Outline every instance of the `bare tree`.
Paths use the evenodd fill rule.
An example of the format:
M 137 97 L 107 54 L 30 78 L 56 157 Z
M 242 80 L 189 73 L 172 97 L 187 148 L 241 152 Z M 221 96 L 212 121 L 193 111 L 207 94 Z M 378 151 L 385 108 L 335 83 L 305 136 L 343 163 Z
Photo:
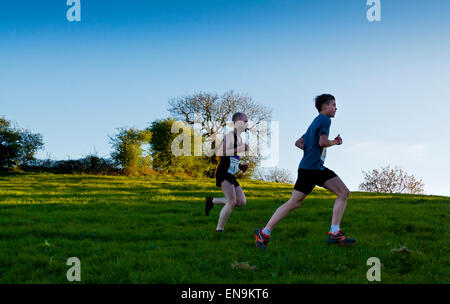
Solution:
M 424 190 L 424 184 L 421 180 L 417 180 L 413 175 L 409 175 L 400 168 L 396 167 L 391 169 L 389 165 L 380 169 L 375 169 L 370 172 L 363 171 L 364 181 L 359 185 L 359 189 L 363 191 L 382 193 L 400 193 L 421 194 Z
M 211 142 L 211 150 L 216 150 L 216 139 L 217 135 L 222 133 L 228 121 L 231 121 L 232 115 L 237 112 L 242 112 L 246 114 L 249 120 L 255 124 L 249 126 L 251 132 L 257 132 L 255 126 L 262 122 L 271 120 L 272 110 L 256 102 L 249 96 L 245 94 L 237 94 L 231 90 L 221 95 L 210 93 L 200 92 L 193 95 L 172 99 L 169 102 L 169 111 L 174 118 L 181 120 L 189 124 L 197 123 L 201 125 L 200 133 L 202 134 L 203 142 Z M 242 159 L 250 164 L 249 173 L 251 173 L 251 169 L 257 166 L 251 163 L 253 163 L 261 158 L 246 156 Z M 212 154 L 211 159 L 212 163 L 216 163 L 216 157 Z
M 250 120 L 257 124 L 263 121 L 271 120 L 272 110 L 262 105 L 257 103 L 249 96 L 245 94 L 237 94 L 230 90 L 221 96 L 211 93 L 200 92 L 190 96 L 186 96 L 169 100 L 169 107 L 168 111 L 176 118 L 184 121 L 189 124 L 200 123 L 202 127 L 202 133 L 207 137 L 214 137 L 217 133 L 225 127 L 227 121 L 230 121 L 233 114 L 237 112 L 244 112 Z M 195 115 L 201 115 L 197 118 L 197 122 Z
M 293 181 L 290 171 L 286 169 L 276 167 L 272 167 L 266 170 L 260 169 L 259 169 L 255 171 L 254 176 L 257 180 L 261 180 L 270 182 L 281 183 L 292 183 Z

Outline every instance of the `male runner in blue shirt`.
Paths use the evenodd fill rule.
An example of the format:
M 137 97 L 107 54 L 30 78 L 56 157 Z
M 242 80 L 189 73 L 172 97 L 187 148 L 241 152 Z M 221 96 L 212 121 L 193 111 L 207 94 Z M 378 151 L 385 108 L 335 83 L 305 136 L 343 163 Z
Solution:
M 298 177 L 291 198 L 285 203 L 277 209 L 265 227 L 255 229 L 255 242 L 257 247 L 265 249 L 270 238 L 271 233 L 276 224 L 290 213 L 290 212 L 299 207 L 307 195 L 313 190 L 316 185 L 323 187 L 331 191 L 337 195 L 333 211 L 331 226 L 327 239 L 328 243 L 347 245 L 352 245 L 356 239 L 348 238 L 339 226 L 343 215 L 350 192 L 340 178 L 331 170 L 323 166 L 325 159 L 328 146 L 329 147 L 342 144 L 342 140 L 339 135 L 333 140 L 328 140 L 331 121 L 331 117 L 334 117 L 337 109 L 334 96 L 326 94 L 315 97 L 315 105 L 320 114 L 313 121 L 303 136 L 296 141 L 295 145 L 304 151 L 304 155 L 300 163 L 298 171 Z

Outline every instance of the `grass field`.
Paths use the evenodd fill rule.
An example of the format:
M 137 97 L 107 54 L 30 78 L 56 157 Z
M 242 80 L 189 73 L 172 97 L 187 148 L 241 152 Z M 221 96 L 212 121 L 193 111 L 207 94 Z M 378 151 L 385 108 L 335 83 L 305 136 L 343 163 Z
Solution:
M 210 217 L 204 216 L 204 197 L 208 195 L 221 196 L 221 192 L 212 179 L 197 180 L 172 177 L 139 177 L 68 175 L 26 173 L 0 177 L 0 283 L 66 283 L 67 257 L 78 257 L 81 261 L 81 283 L 366 283 L 367 262 L 368 257 L 378 257 L 382 262 L 381 283 L 449 283 L 450 271 L 449 234 L 450 198 L 434 196 L 392 195 L 352 193 L 341 226 L 352 237 L 358 239 L 354 247 L 328 245 L 325 241 L 331 218 L 334 196 L 327 191 L 316 189 L 299 208 L 277 226 L 266 251 L 255 249 L 253 229 L 264 225 L 277 207 L 289 198 L 293 185 L 249 181 L 241 183 L 247 198 L 247 206 L 234 210 L 222 235 L 215 232 L 220 206 L 214 208 Z M 231 267 L 234 263 L 247 262 L 250 267 Z

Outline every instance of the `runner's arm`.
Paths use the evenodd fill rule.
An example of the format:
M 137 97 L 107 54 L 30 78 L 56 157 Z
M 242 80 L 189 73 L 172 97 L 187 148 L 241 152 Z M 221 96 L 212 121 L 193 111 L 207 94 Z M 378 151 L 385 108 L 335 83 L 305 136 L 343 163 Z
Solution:
M 334 139 L 335 140 L 330 140 L 328 139 L 328 135 L 324 133 L 324 134 L 321 135 L 319 141 L 319 145 L 322 147 L 330 147 L 335 145 L 339 145 L 342 144 L 342 140 L 339 136 Z

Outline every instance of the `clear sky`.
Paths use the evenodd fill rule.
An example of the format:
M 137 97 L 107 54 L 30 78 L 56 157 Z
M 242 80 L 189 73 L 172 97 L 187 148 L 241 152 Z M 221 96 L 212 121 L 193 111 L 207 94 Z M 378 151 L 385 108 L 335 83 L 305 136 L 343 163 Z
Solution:
M 31 1 L 5 0 L 0 2 L 0 115 L 44 136 L 45 148 L 38 156 L 56 159 L 79 158 L 94 152 L 107 158 L 112 150 L 107 136 L 115 134 L 118 127 L 146 128 L 153 120 L 168 117 L 168 99 L 201 91 L 221 94 L 230 89 L 250 95 L 257 101 L 273 109 L 273 120 L 280 121 L 280 167 L 290 169 L 294 180 L 302 152 L 293 146 L 317 114 L 313 101 L 314 96 L 325 92 L 336 95 L 338 110 L 331 126 L 331 137 L 341 133 L 344 145 L 329 148 L 325 165 L 335 171 L 353 191 L 362 180 L 362 172 L 386 165 L 399 166 L 424 181 L 426 194 L 450 195 L 450 173 L 448 122 L 450 111 L 450 0 L 381 0 L 381 22 L 369 22 L 366 17 L 368 7 L 365 0 L 246 1 L 222 0 L 188 1 L 119 1 L 81 0 L 81 22 L 68 22 L 66 18 L 66 0 L 47 0 Z

